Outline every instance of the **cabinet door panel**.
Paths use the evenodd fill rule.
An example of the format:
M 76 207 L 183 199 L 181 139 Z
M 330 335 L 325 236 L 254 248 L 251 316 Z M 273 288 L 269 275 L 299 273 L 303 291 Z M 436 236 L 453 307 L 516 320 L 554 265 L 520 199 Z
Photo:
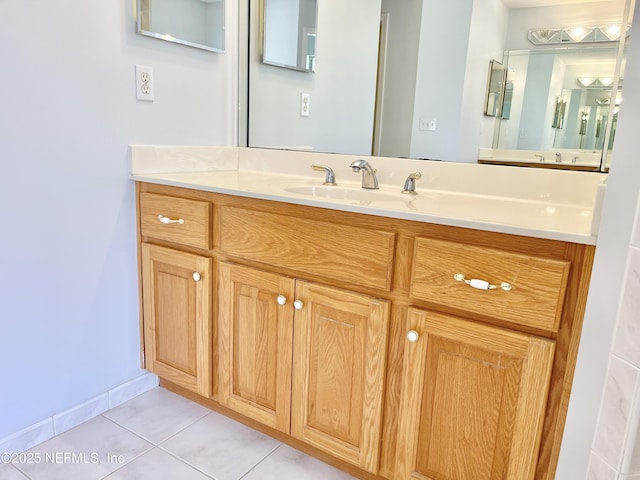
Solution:
M 555 342 L 430 312 L 409 309 L 407 329 L 417 330 L 421 335 L 417 342 L 408 342 L 406 346 L 397 454 L 396 479 L 411 478 L 473 480 L 532 479 L 534 476 Z
M 211 340 L 212 336 L 210 315 L 211 303 L 212 273 L 211 259 L 151 244 L 142 244 L 143 311 L 145 338 L 145 358 L 146 368 L 162 377 L 202 395 L 209 396 L 211 389 Z M 199 280 L 195 281 L 193 276 L 196 272 L 200 275 Z
M 294 334 L 294 377 L 292 399 L 292 435 L 302 440 L 372 472 L 377 471 L 381 420 L 381 410 L 389 312 L 388 302 L 340 290 L 299 281 L 296 290 L 296 297 L 304 302 L 304 308 L 296 312 Z
M 290 431 L 290 402 L 293 323 L 293 307 L 294 280 L 243 266 L 222 263 L 219 269 L 219 300 L 221 361 L 220 398 L 221 403 L 245 415 L 286 433 Z M 278 305 L 277 298 L 280 294 L 287 300 L 286 304 Z

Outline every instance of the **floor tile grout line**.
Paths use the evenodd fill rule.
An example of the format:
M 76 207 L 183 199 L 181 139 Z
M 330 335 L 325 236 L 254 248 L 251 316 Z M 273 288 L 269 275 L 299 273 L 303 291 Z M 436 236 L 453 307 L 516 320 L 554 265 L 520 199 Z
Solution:
M 277 446 L 267 454 L 255 464 L 248 470 L 237 479 L 237 480 L 241 480 L 244 478 L 253 471 L 269 457 L 279 449 L 283 444 L 284 443 L 279 442 Z
M 181 433 L 188 428 L 194 425 L 198 422 L 205 419 L 206 417 L 210 416 L 213 411 L 214 410 L 209 410 L 208 412 L 201 416 L 196 419 L 184 427 L 170 435 L 156 445 L 159 447 L 173 438 L 177 435 Z
M 199 421 L 210 415 L 213 411 L 209 409 L 206 410 L 209 410 L 202 415 L 196 418 L 189 423 L 167 437 L 156 443 L 157 442 L 153 440 L 119 422 L 116 420 L 106 416 L 103 414 L 108 412 L 104 412 L 101 416 L 119 426 L 141 438 L 150 443 L 154 446 L 159 446 L 167 441 L 184 430 L 190 427 Z
M 181 462 L 189 467 L 194 469 L 209 478 L 213 480 L 217 480 L 217 477 L 207 473 L 201 469 L 194 465 L 184 458 L 164 448 L 160 444 L 156 448 L 168 454 Z
M 17 471 L 23 475 L 29 480 L 33 480 L 33 478 L 24 471 L 14 464 L 11 464 Z

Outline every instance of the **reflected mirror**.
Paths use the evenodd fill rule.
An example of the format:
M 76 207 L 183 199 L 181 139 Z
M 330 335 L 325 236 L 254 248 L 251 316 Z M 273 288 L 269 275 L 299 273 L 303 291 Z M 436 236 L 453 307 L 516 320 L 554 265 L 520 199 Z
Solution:
M 216 52 L 224 52 L 224 0 L 137 0 L 137 32 L 142 35 Z
M 496 60 L 491 60 L 490 62 L 488 79 L 487 84 L 487 96 L 485 106 L 485 115 L 492 117 L 500 117 L 502 112 L 504 85 L 506 78 L 506 70 L 502 64 Z
M 494 148 L 521 150 L 570 150 L 576 153 L 604 153 L 606 166 L 615 135 L 615 127 L 622 94 L 622 80 L 616 75 L 617 47 L 589 47 L 505 52 L 505 62 L 512 73 L 514 84 L 511 101 L 511 114 L 509 119 L 501 119 Z M 624 73 L 625 62 L 623 57 L 620 67 L 620 76 Z
M 266 64 L 308 72 L 315 72 L 316 20 L 316 0 L 263 0 L 263 45 L 262 60 Z

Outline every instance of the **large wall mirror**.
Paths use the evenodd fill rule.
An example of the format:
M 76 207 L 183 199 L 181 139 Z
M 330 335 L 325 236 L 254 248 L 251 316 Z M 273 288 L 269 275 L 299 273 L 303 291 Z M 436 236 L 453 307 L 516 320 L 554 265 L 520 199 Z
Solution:
M 137 0 L 137 33 L 167 41 L 216 52 L 224 52 L 224 0 Z
M 262 59 L 263 8 L 273 2 L 290 5 L 292 18 L 300 18 L 295 12 L 303 0 L 245 0 L 239 8 L 249 37 L 245 76 L 241 75 L 240 91 L 246 88 L 247 106 L 239 144 L 254 147 L 465 162 L 478 162 L 479 148 L 605 148 L 615 138 L 616 99 L 622 84 L 614 75 L 620 75 L 620 67 L 612 73 L 590 68 L 578 71 L 576 59 L 547 60 L 536 51 L 550 48 L 533 44 L 520 56 L 509 43 L 526 42 L 528 29 L 574 19 L 570 9 L 580 13 L 581 21 L 620 21 L 629 13 L 634 0 L 588 3 L 520 9 L 508 7 L 512 0 L 442 2 L 434 0 L 325 0 L 316 3 L 316 38 L 313 54 L 318 63 L 313 76 L 303 71 L 271 65 Z M 542 102 L 544 115 L 527 106 L 531 102 L 524 97 L 524 79 L 532 92 L 534 77 L 546 77 L 548 97 Z M 598 52 L 600 59 L 591 65 L 604 63 L 605 50 L 612 55 L 606 62 L 620 62 L 622 52 L 617 41 L 608 40 L 604 49 L 594 42 L 572 45 L 572 50 Z M 507 91 L 493 95 L 491 106 L 486 103 L 491 74 L 487 79 L 487 67 L 491 59 L 504 74 Z M 601 83 L 585 86 L 576 83 L 578 78 L 595 77 Z M 301 100 L 306 101 L 306 115 L 302 115 Z M 549 73 L 550 61 L 560 68 Z M 532 144 L 536 136 L 548 143 Z M 607 87 L 608 77 L 617 79 Z M 567 74 L 560 82 L 560 69 Z

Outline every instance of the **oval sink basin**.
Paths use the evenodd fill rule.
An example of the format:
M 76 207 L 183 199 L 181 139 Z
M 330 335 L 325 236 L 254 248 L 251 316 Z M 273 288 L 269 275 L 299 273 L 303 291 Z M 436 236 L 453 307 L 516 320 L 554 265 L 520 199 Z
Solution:
M 370 190 L 359 188 L 351 188 L 336 186 L 304 186 L 300 187 L 295 187 L 285 188 L 285 191 L 295 194 L 325 199 L 350 201 L 367 202 L 367 203 L 376 201 L 385 202 L 393 201 L 396 202 L 405 202 L 411 200 L 410 197 L 399 192 L 395 194 L 384 192 L 377 190 Z

